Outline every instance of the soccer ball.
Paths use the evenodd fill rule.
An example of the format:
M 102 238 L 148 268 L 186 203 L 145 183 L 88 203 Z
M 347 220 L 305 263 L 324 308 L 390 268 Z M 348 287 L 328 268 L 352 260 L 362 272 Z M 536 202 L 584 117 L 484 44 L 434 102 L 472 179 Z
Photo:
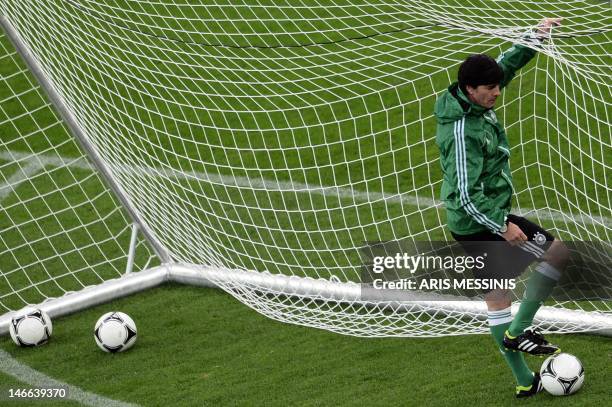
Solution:
M 52 333 L 52 322 L 48 315 L 40 309 L 36 308 L 26 308 L 16 313 L 12 318 L 9 328 L 11 338 L 16 344 L 23 347 L 31 347 L 45 344 L 49 339 Z
M 137 330 L 134 322 L 127 314 L 120 312 L 110 312 L 105 314 L 96 322 L 94 330 L 94 337 L 97 344 L 100 348 L 106 352 L 114 353 L 124 351 L 130 348 L 135 342 L 137 338 Z
M 556 396 L 573 394 L 580 389 L 584 381 L 584 370 L 582 365 L 578 358 L 570 354 L 564 353 L 551 356 L 545 360 L 540 371 L 542 383 L 543 387 L 551 394 Z

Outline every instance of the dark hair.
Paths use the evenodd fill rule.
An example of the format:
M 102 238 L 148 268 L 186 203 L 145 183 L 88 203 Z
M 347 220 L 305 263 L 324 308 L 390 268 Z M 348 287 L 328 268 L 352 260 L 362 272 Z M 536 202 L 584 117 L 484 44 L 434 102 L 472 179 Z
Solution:
M 494 59 L 484 54 L 473 54 L 466 58 L 466 60 L 460 65 L 458 73 L 458 80 L 460 89 L 467 95 L 466 85 L 474 87 L 481 85 L 489 85 L 502 83 L 503 75 L 503 71 Z

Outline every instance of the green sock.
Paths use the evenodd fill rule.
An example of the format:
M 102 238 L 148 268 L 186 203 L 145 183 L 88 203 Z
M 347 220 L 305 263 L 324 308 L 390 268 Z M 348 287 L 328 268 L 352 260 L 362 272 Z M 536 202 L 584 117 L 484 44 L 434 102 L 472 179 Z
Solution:
M 561 274 L 552 266 L 544 262 L 538 265 L 530 277 L 527 283 L 525 292 L 518 311 L 508 329 L 510 336 L 515 337 L 520 334 L 528 327 L 532 324 L 535 315 L 541 306 L 544 300 L 546 300 L 552 291 Z
M 499 311 L 491 311 L 488 313 L 489 317 L 489 325 L 491 334 L 496 344 L 510 367 L 518 385 L 523 386 L 530 386 L 533 381 L 533 373 L 526 363 L 522 352 L 518 352 L 506 351 L 503 345 L 503 338 L 505 332 L 511 324 L 510 320 L 511 320 L 510 308 Z

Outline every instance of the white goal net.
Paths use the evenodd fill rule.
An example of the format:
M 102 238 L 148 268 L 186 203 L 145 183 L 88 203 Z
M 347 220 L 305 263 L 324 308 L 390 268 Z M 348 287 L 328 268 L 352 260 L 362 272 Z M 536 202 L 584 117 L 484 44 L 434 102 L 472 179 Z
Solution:
M 504 91 L 495 111 L 508 132 L 515 192 L 514 211 L 534 219 L 562 239 L 609 242 L 611 229 L 610 180 L 611 135 L 610 130 L 612 15 L 608 1 L 370 0 L 366 1 L 100 0 L 58 1 L 0 0 L 0 12 L 11 24 L 54 91 L 58 94 L 93 152 L 157 244 L 174 263 L 229 271 L 227 277 L 256 271 L 268 276 L 296 277 L 295 284 L 327 284 L 353 287 L 360 282 L 362 266 L 361 248 L 372 242 L 452 240 L 438 196 L 441 180 L 433 114 L 434 99 L 456 78 L 457 65 L 473 52 L 496 56 L 516 42 L 540 51 Z M 122 275 L 127 261 L 132 222 L 120 202 L 70 134 L 5 34 L 0 45 L 0 314 Z M 371 336 L 434 336 L 486 332 L 487 326 L 480 314 L 407 301 L 331 299 L 316 293 L 298 295 L 257 279 L 223 278 L 215 283 L 247 305 L 272 318 L 352 335 Z M 565 17 L 548 42 L 538 45 L 525 38 L 525 33 L 544 17 Z M 609 301 L 553 301 L 547 306 L 611 315 Z M 141 236 L 136 246 L 135 271 L 161 263 Z M 565 332 L 599 328 L 559 322 L 548 329 Z

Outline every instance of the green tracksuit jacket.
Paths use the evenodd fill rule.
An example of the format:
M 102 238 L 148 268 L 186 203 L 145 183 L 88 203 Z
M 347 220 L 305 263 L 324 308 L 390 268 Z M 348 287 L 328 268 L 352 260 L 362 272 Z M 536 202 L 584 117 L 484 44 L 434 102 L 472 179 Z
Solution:
M 507 137 L 502 125 L 497 119 L 494 111 L 472 103 L 454 82 L 436 101 L 434 113 L 437 120 L 436 142 L 439 148 L 443 178 L 441 190 L 441 199 L 445 204 L 447 212 L 447 221 L 449 229 L 456 234 L 465 235 L 484 231 L 499 232 L 511 208 L 511 201 L 513 190 L 509 161 L 510 152 Z M 536 51 L 521 45 L 514 45 L 500 56 L 498 63 L 505 74 L 499 88 L 505 87 L 514 76 L 516 72 L 533 58 Z

